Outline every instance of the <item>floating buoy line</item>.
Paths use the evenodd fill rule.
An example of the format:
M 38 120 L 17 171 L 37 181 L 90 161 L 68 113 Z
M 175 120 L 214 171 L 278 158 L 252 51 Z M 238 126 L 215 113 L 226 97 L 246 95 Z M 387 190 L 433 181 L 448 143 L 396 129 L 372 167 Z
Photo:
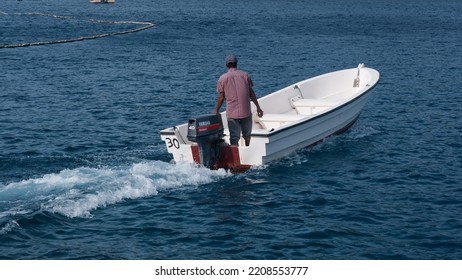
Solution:
M 102 34 L 67 39 L 59 40 L 42 41 L 36 42 L 16 44 L 12 44 L 0 45 L 0 48 L 15 48 L 47 45 L 68 43 L 87 40 L 90 40 L 108 37 L 133 33 L 142 31 L 151 28 L 155 26 L 155 24 L 148 22 L 126 21 L 111 21 L 90 19 L 88 21 L 93 23 L 97 23 L 117 25 L 141 25 L 140 27 L 128 30 Z M 60 19 L 78 19 L 77 17 L 69 16 L 63 16 L 50 14 L 40 13 L 16 13 L 13 15 L 39 16 Z M 4 12 L 0 12 L 0 15 L 10 15 Z

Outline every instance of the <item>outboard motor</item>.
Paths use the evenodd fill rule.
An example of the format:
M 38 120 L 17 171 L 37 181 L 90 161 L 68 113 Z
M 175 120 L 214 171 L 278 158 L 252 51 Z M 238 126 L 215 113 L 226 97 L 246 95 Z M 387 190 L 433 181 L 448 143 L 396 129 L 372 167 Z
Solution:
M 223 141 L 224 133 L 222 118 L 220 114 L 215 115 L 211 114 L 209 115 L 203 115 L 189 120 L 188 125 L 188 132 L 187 137 L 189 140 L 198 144 L 200 163 L 204 166 L 211 169 L 213 168 L 220 155 L 220 145 Z

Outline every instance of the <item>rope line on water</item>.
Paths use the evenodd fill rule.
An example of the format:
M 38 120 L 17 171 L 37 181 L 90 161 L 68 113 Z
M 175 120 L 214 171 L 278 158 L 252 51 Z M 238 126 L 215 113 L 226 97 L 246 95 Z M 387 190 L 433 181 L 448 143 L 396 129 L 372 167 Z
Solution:
M 0 45 L 0 48 L 14 48 L 35 46 L 39 46 L 55 44 L 59 44 L 75 42 L 79 41 L 90 40 L 108 37 L 112 36 L 123 35 L 142 31 L 151 28 L 155 26 L 155 24 L 148 22 L 126 21 L 110 21 L 90 19 L 89 22 L 108 24 L 122 24 L 144 25 L 141 27 L 128 30 L 109 33 L 101 34 L 90 36 L 86 36 L 75 38 L 67 39 L 36 42 L 27 43 L 15 44 Z M 77 19 L 76 17 L 68 16 L 63 16 L 50 14 L 38 13 L 21 13 L 15 15 L 41 16 L 54 18 L 61 19 Z M 9 15 L 1 11 L 0 14 L 5 15 Z

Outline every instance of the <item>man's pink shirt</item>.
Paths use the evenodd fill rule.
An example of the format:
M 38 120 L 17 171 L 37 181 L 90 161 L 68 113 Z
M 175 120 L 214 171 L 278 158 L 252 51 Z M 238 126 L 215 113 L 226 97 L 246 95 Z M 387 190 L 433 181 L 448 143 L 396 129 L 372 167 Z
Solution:
M 224 92 L 227 104 L 226 105 L 226 114 L 228 118 L 232 118 L 237 119 L 245 118 L 251 115 L 250 94 L 250 90 L 253 86 L 253 83 L 250 77 L 246 72 L 239 70 L 235 68 L 229 68 L 227 73 L 223 74 L 218 80 L 217 89 L 218 92 Z

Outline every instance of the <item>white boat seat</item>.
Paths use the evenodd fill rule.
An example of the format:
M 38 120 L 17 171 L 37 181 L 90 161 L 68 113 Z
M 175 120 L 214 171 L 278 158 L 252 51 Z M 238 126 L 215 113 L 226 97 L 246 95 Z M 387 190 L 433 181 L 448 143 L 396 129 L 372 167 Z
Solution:
M 269 130 L 277 128 L 282 126 L 288 123 L 295 122 L 304 118 L 309 117 L 305 115 L 295 114 L 265 114 L 261 117 L 256 117 L 255 120 L 264 128 Z
M 295 100 L 292 104 L 297 112 L 297 113 L 310 115 L 317 112 L 318 111 L 323 110 L 328 107 L 332 107 L 338 103 L 338 101 L 329 100 L 321 99 L 297 99 L 299 100 Z
M 319 99 L 298 99 L 298 100 L 293 102 L 293 105 L 296 107 L 328 107 L 333 106 L 337 104 L 337 102 L 331 100 Z
M 260 119 L 260 120 L 264 121 L 268 121 L 287 122 L 291 122 L 296 121 L 302 119 L 306 117 L 305 115 L 293 114 L 264 114 Z

